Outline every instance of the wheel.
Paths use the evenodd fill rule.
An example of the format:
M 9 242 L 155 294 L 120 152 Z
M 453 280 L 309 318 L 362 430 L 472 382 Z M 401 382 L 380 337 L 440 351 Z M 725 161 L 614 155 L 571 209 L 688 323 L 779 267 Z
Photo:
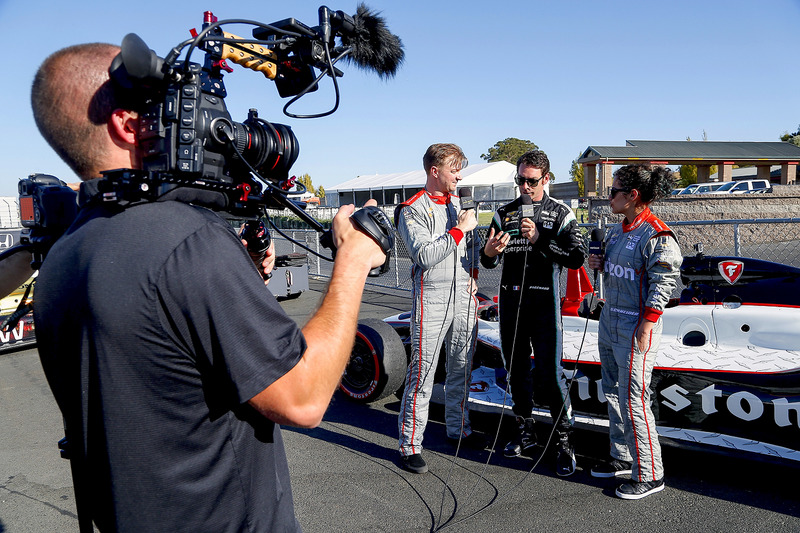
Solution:
M 339 388 L 349 399 L 362 403 L 368 403 L 380 400 L 394 393 L 404 382 L 407 363 L 405 349 L 399 336 L 391 326 L 378 319 L 365 319 L 358 324 L 355 344 Z

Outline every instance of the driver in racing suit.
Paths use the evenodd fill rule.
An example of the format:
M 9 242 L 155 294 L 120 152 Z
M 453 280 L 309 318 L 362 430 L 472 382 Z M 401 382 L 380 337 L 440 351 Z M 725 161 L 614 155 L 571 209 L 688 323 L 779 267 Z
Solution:
M 401 467 L 413 473 L 423 473 L 429 470 L 421 454 L 423 434 L 427 423 L 429 403 L 433 388 L 436 365 L 443 341 L 446 348 L 445 417 L 448 440 L 475 448 L 485 448 L 485 437 L 471 430 L 467 404 L 468 387 L 477 332 L 477 305 L 476 296 L 480 241 L 472 230 L 478 225 L 474 209 L 460 210 L 459 198 L 453 195 L 466 159 L 461 149 L 453 144 L 433 144 L 422 159 L 427 176 L 425 189 L 399 206 L 394 214 L 397 229 L 413 261 L 412 280 L 411 354 L 398 421 Z
M 563 267 L 576 269 L 582 266 L 587 254 L 587 248 L 572 210 L 562 202 L 550 198 L 544 190 L 550 179 L 548 158 L 544 152 L 536 150 L 522 154 L 517 163 L 517 181 L 521 196 L 498 210 L 493 219 L 486 245 L 482 251 L 481 264 L 487 268 L 494 268 L 503 259 L 499 296 L 499 309 L 501 348 L 509 373 L 514 413 L 517 417 L 518 431 L 505 448 L 504 455 L 510 457 L 529 455 L 536 443 L 532 414 L 534 393 L 538 402 L 548 406 L 558 434 L 556 473 L 560 476 L 569 476 L 576 470 L 574 448 L 570 440 L 573 419 L 562 364 L 562 324 L 560 310 L 560 274 Z M 535 359 L 531 362 L 532 351 Z
M 663 328 L 661 316 L 679 277 L 682 255 L 672 230 L 651 212 L 649 206 L 655 199 L 666 196 L 674 185 L 674 178 L 670 170 L 660 166 L 628 165 L 616 170 L 608 201 L 612 212 L 626 215 L 622 222 L 612 227 L 606 236 L 604 255 L 590 255 L 589 267 L 602 269 L 606 301 L 598 325 L 598 345 L 601 364 L 603 394 L 607 401 L 609 417 L 610 459 L 591 469 L 592 476 L 605 478 L 631 476 L 631 480 L 616 488 L 616 496 L 625 499 L 640 499 L 664 489 L 664 472 L 655 421 L 650 405 L 651 399 L 650 383 Z

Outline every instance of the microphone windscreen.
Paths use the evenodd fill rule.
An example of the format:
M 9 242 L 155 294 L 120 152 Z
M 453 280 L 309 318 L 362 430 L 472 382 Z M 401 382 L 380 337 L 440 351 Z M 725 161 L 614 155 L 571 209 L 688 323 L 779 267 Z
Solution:
M 604 229 L 600 228 L 595 228 L 591 231 L 590 236 L 589 253 L 593 255 L 604 255 L 604 239 L 605 233 Z
M 361 68 L 376 71 L 381 78 L 393 77 L 404 59 L 404 52 L 402 42 L 399 37 L 390 32 L 383 18 L 362 3 L 358 7 L 354 18 L 354 28 L 352 32 L 342 34 L 342 44 L 353 48 L 351 54 L 347 56 L 347 60 L 351 61 Z
M 459 189 L 458 194 L 459 195 L 461 208 L 464 210 L 471 209 L 475 208 L 475 203 L 472 197 L 471 189 L 467 187 L 463 187 Z
M 521 208 L 520 213 L 521 218 L 526 218 L 533 219 L 535 215 L 534 209 L 530 195 L 526 194 L 522 194 L 520 198 L 522 204 Z

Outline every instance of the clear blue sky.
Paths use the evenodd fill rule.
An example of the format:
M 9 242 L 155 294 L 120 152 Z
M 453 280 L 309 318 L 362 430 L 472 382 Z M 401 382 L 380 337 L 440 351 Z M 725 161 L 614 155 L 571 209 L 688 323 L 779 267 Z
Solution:
M 283 105 L 271 81 L 238 66 L 225 79 L 229 94 L 226 100 L 234 120 L 242 121 L 253 106 L 263 119 L 291 125 L 300 141 L 301 153 L 292 173 L 310 173 L 314 183 L 328 188 L 359 175 L 421 169 L 421 156 L 431 142 L 454 142 L 462 146 L 473 165 L 497 141 L 510 136 L 531 140 L 548 153 L 558 182 L 567 180 L 571 161 L 589 145 L 623 145 L 626 139 L 681 140 L 706 138 L 721 141 L 777 141 L 782 133 L 796 130 L 800 119 L 800 60 L 794 46 L 800 26 L 799 0 L 727 1 L 514 1 L 480 2 L 375 0 L 366 4 L 382 11 L 391 29 L 405 42 L 406 62 L 394 80 L 385 81 L 350 66 L 341 82 L 341 108 L 331 117 L 313 120 L 292 120 L 280 113 Z M 70 182 L 76 178 L 41 138 L 30 115 L 29 90 L 34 71 L 48 54 L 70 44 L 93 41 L 119 44 L 126 33 L 137 32 L 161 57 L 202 23 L 203 10 L 211 10 L 220 18 L 248 18 L 267 23 L 291 16 L 316 26 L 318 2 L 305 1 L 113 1 L 0 0 L 0 43 L 6 54 L 2 95 L 0 196 L 16 195 L 16 180 L 34 172 L 50 173 Z M 333 92 L 324 89 L 295 110 L 318 111 L 333 104 Z M 355 13 L 355 0 L 327 6 Z M 232 33 L 249 36 L 249 29 L 230 27 Z

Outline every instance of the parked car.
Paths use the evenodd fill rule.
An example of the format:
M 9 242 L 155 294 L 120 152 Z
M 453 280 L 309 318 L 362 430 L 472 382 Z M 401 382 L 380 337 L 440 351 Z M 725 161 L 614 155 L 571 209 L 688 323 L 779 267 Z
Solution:
M 681 190 L 678 194 L 682 195 L 687 194 L 693 194 L 695 190 L 699 187 L 700 184 L 691 184 Z
M 686 194 L 699 194 L 708 193 L 716 190 L 723 186 L 725 182 L 707 182 L 703 183 L 698 183 L 692 184 L 683 189 L 679 194 L 683 195 Z
M 698 186 L 694 192 L 694 194 L 702 194 L 712 192 L 717 190 L 721 188 L 724 184 L 724 182 L 712 182 L 710 183 L 705 183 Z
M 766 179 L 749 179 L 751 180 L 746 180 L 726 182 L 719 188 L 710 194 L 742 194 L 756 192 L 771 192 L 772 188 L 770 181 Z
M 685 188 L 676 188 L 671 191 L 671 195 L 677 195 L 681 193 L 684 189 Z

